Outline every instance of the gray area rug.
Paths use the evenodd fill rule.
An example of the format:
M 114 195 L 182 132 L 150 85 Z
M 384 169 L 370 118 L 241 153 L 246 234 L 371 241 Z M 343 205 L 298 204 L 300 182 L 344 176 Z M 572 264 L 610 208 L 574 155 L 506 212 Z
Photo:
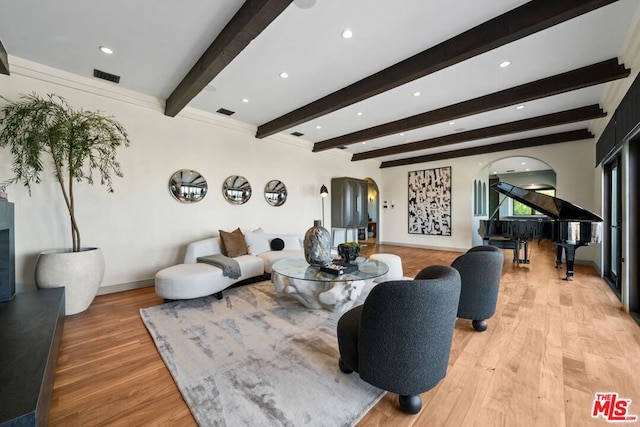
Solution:
M 291 297 L 276 293 L 271 283 L 268 281 L 226 290 L 223 301 L 212 297 L 172 302 L 140 310 L 142 319 L 198 424 L 204 426 L 352 426 L 383 396 L 384 392 L 362 381 L 357 374 L 344 375 L 338 368 L 339 353 L 337 348 L 336 325 L 341 314 L 319 309 L 307 309 Z M 361 303 L 368 292 L 366 286 L 357 304 Z

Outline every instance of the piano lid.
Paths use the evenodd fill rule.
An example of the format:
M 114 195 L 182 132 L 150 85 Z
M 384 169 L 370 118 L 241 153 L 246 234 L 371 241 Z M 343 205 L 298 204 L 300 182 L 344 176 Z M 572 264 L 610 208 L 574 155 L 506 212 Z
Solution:
M 492 185 L 493 189 L 538 211 L 543 213 L 553 219 L 559 220 L 582 221 L 603 222 L 602 218 L 596 214 L 570 202 L 551 196 L 514 186 L 504 182 L 499 182 Z

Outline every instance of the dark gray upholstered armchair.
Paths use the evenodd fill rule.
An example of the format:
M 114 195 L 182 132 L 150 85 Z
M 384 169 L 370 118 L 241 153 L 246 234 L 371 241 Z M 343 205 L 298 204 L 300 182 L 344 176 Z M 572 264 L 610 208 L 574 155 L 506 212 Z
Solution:
M 406 413 L 418 413 L 422 404 L 419 394 L 433 388 L 446 374 L 455 323 L 460 291 L 460 276 L 456 270 L 447 266 L 431 266 L 422 270 L 414 280 L 400 280 L 384 282 L 375 286 L 367 297 L 363 305 L 354 308 L 342 315 L 337 326 L 337 332 L 340 355 L 339 366 L 343 373 L 358 372 L 363 380 L 379 388 L 398 394 L 400 407 Z
M 486 319 L 490 318 L 495 313 L 503 264 L 503 251 L 495 246 L 476 246 L 454 260 L 451 266 L 460 272 L 462 286 L 457 316 L 461 318 L 471 319 L 473 328 L 477 331 L 483 331 L 487 329 Z

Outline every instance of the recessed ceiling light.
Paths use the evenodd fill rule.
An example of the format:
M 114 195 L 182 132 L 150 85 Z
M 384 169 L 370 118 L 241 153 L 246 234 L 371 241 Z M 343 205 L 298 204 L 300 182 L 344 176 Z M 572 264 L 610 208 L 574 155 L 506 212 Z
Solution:
M 243 98 L 242 101 L 243 103 L 247 103 L 250 101 L 246 98 Z
M 401 133 L 398 135 L 403 136 L 405 135 L 405 133 Z
M 298 7 L 302 9 L 307 9 L 311 8 L 315 5 L 316 1 L 317 0 L 294 0 L 294 4 Z
M 526 108 L 525 107 L 525 105 L 519 105 L 515 108 L 519 110 Z
M 356 114 L 357 116 L 361 116 L 364 114 L 361 112 L 357 112 Z
M 422 94 L 418 91 L 417 91 L 413 93 L 413 96 L 416 97 L 420 96 Z
M 288 73 L 285 72 L 281 72 L 279 76 L 284 79 L 285 79 L 289 77 Z
M 526 168 L 525 171 L 530 171 L 530 168 Z
M 317 124 L 316 129 L 320 129 L 323 127 L 319 125 L 318 126 Z
M 353 32 L 349 29 L 344 29 L 341 34 L 342 38 L 347 39 L 349 39 L 353 37 Z
M 368 143 L 365 141 L 361 143 L 364 145 Z
M 102 53 L 109 55 L 111 55 L 115 52 L 112 49 L 106 46 L 100 46 L 99 49 Z
M 511 61 L 507 60 L 504 61 L 499 64 L 499 65 L 501 68 L 505 68 L 511 65 Z
M 456 122 L 455 121 L 451 121 L 447 124 L 451 125 L 455 125 Z
M 521 165 L 526 165 L 526 162 L 522 161 L 524 162 L 521 162 Z

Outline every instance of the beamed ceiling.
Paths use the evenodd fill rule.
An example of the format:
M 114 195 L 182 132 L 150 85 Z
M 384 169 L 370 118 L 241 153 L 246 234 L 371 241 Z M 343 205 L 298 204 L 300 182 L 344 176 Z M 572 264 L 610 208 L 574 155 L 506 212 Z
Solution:
M 173 117 L 188 108 L 217 113 L 226 110 L 234 113 L 228 118 L 256 127 L 255 137 L 268 145 L 271 134 L 299 135 L 297 140 L 317 152 L 340 149 L 352 154 L 352 161 L 376 159 L 383 168 L 512 149 L 574 141 L 594 141 L 590 126 L 608 116 L 601 106 L 606 83 L 629 77 L 631 71 L 620 56 L 640 17 L 639 0 L 534 0 L 530 2 L 510 0 L 406 0 L 394 2 L 365 0 L 317 0 L 315 6 L 305 9 L 289 0 L 192 0 L 188 2 L 147 0 L 98 2 L 76 0 L 3 2 L 0 15 L 0 73 L 21 73 L 30 61 L 90 78 L 95 68 L 120 77 L 120 87 L 165 100 L 165 115 Z M 97 47 L 109 46 L 115 54 L 105 56 Z M 352 30 L 352 38 L 341 37 L 344 29 Z M 498 66 L 508 60 L 509 67 Z

